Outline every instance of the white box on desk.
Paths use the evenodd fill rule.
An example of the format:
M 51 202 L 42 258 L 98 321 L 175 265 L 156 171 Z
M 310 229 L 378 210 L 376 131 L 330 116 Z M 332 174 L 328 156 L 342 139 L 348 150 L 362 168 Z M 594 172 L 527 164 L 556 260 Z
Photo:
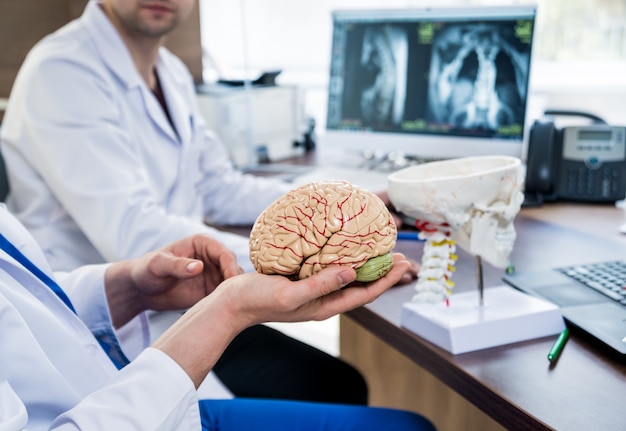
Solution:
M 479 290 L 469 292 L 453 293 L 450 298 L 450 305 L 446 306 L 443 302 L 437 304 L 410 302 L 403 304 L 401 320 L 402 326 L 453 354 L 459 354 L 561 333 L 565 327 L 560 309 L 555 305 L 543 299 L 531 296 L 508 286 L 499 286 L 484 290 L 484 306 L 479 306 Z
M 238 167 L 246 167 L 254 165 L 259 162 L 259 153 L 263 153 L 271 161 L 278 161 L 303 154 L 303 147 L 294 147 L 294 142 L 301 140 L 306 127 L 303 110 L 303 98 L 300 90 L 295 86 L 253 86 L 249 87 L 212 84 L 206 84 L 199 87 L 197 93 L 198 107 L 209 128 L 216 133 L 225 145 L 233 164 Z

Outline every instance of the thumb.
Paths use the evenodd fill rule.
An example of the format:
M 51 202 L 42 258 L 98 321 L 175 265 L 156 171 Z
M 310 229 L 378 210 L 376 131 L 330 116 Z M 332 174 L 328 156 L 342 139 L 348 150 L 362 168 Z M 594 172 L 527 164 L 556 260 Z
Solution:
M 195 276 L 201 273 L 204 265 L 201 260 L 183 257 L 179 257 L 168 253 L 162 253 L 157 256 L 153 263 L 153 268 L 155 268 L 155 274 L 160 274 L 163 276 L 173 276 L 179 278 L 187 278 Z
M 356 271 L 350 267 L 344 266 L 331 266 L 333 267 L 328 267 L 310 277 L 308 281 L 318 287 L 318 296 L 323 296 L 338 290 L 351 283 L 356 280 Z
M 190 276 L 194 276 L 201 273 L 203 269 L 203 261 L 195 259 L 181 258 L 178 264 L 184 267 L 184 272 Z

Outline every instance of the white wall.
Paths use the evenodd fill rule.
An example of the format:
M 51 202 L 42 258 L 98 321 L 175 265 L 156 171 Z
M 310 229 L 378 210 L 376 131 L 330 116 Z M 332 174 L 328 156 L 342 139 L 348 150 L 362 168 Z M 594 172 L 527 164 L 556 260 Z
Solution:
M 594 63 L 585 64 L 536 64 L 531 74 L 531 94 L 529 115 L 539 115 L 545 108 L 558 109 L 565 109 L 589 111 L 602 117 L 611 124 L 626 125 L 626 65 L 619 63 L 608 64 Z
M 214 58 L 221 70 L 221 77 L 233 78 L 254 77 L 264 70 L 283 69 L 278 82 L 299 85 L 304 89 L 306 96 L 306 112 L 317 119 L 319 132 L 323 130 L 325 119 L 326 90 L 331 44 L 331 10 L 347 8 L 381 8 L 420 7 L 447 4 L 504 4 L 529 3 L 525 0 L 510 1 L 472 0 L 323 0 L 315 1 L 289 0 L 202 0 L 201 6 L 203 46 Z M 549 64 L 538 60 L 535 56 L 531 79 L 531 96 L 529 100 L 529 121 L 540 116 L 545 109 L 565 109 L 588 110 L 614 124 L 626 125 L 626 68 L 623 64 L 595 62 Z M 207 67 L 206 78 L 211 81 L 218 75 Z

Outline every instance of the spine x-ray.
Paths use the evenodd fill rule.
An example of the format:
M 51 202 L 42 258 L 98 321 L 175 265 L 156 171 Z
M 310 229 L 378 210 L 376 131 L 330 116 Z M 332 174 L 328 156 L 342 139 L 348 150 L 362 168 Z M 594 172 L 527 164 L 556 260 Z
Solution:
M 516 124 L 522 124 L 524 116 L 524 105 L 528 73 L 528 52 L 521 51 L 510 27 L 504 28 L 496 23 L 491 24 L 467 24 L 449 25 L 434 37 L 429 76 L 429 87 L 427 120 L 446 124 L 465 129 L 481 129 L 496 130 L 501 127 Z

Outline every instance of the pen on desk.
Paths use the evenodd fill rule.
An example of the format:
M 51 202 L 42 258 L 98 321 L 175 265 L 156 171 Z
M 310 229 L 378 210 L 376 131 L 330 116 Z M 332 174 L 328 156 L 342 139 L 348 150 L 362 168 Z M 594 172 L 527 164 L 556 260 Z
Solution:
M 397 239 L 400 240 L 407 240 L 422 241 L 419 237 L 417 232 L 402 231 L 397 233 Z
M 560 354 L 568 337 L 569 333 L 569 329 L 565 327 L 565 329 L 559 336 L 553 345 L 547 356 L 548 360 L 552 363 L 556 361 Z

